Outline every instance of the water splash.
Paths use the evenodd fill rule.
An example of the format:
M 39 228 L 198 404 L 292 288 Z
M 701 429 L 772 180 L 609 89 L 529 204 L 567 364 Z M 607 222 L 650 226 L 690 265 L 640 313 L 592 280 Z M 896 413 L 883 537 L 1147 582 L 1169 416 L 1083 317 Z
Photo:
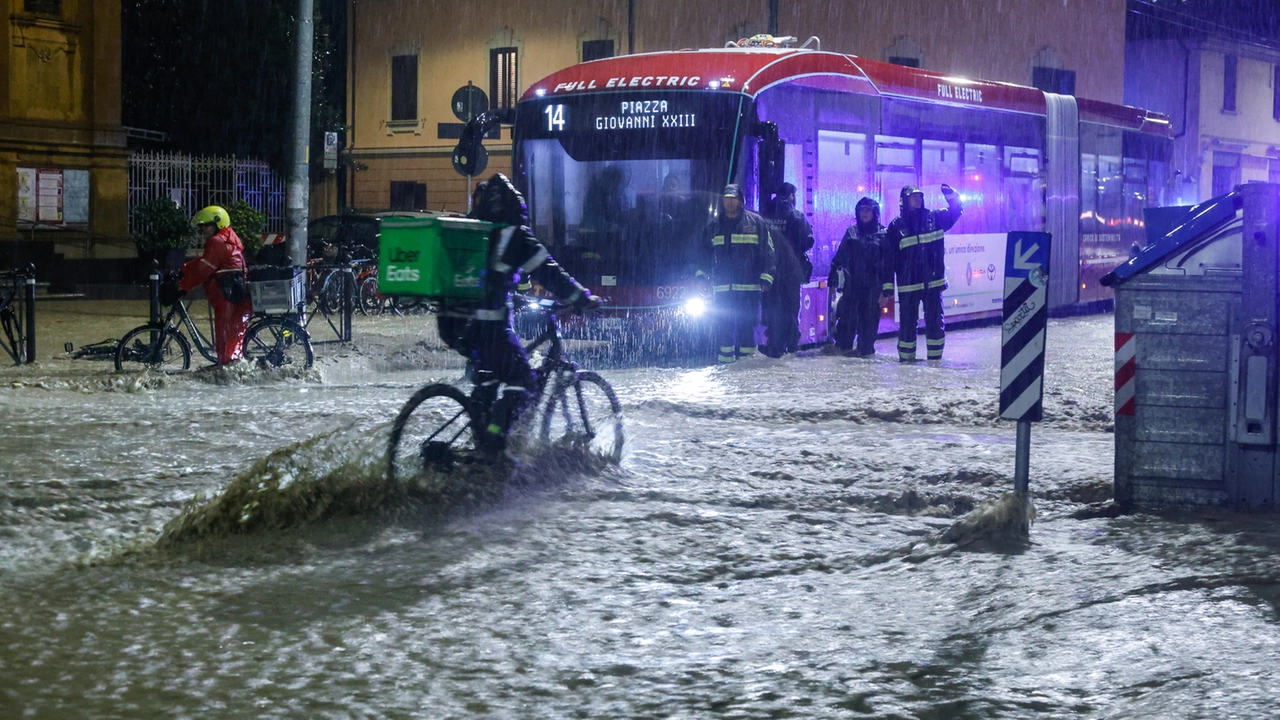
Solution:
M 520 445 L 513 450 L 514 459 L 477 463 L 446 472 L 427 473 L 407 487 L 390 487 L 386 481 L 386 449 L 390 426 L 386 424 L 371 428 L 349 426 L 277 449 L 235 477 L 217 497 L 196 497 L 164 527 L 155 547 L 167 549 L 206 539 L 276 531 L 312 525 L 343 516 L 372 518 L 401 516 L 424 521 L 443 520 L 494 504 L 510 492 L 540 488 L 576 475 L 600 474 L 616 464 L 590 452 L 573 437 L 551 446 Z

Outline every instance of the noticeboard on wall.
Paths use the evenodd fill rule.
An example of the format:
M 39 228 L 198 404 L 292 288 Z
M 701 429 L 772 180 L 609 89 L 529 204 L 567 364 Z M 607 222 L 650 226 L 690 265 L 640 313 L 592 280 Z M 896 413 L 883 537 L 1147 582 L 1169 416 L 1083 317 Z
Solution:
M 74 225 L 87 224 L 89 220 L 90 179 L 88 170 L 37 168 L 21 168 L 17 169 L 18 218 L 20 222 L 44 225 Z

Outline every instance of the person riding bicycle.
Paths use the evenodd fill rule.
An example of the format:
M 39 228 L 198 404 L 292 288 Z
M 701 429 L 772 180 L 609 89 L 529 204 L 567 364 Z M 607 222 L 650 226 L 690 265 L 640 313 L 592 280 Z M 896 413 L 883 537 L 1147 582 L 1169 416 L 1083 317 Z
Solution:
M 193 215 L 192 223 L 205 240 L 203 255 L 184 264 L 178 284 L 179 296 L 203 284 L 205 293 L 214 313 L 214 339 L 218 364 L 227 365 L 240 358 L 245 334 L 252 311 L 245 275 L 244 244 L 231 227 L 229 213 L 220 206 L 208 206 Z
M 507 177 L 499 173 L 477 187 L 473 196 L 471 217 L 497 225 L 489 234 L 489 258 L 484 280 L 484 295 L 481 300 L 443 306 L 438 314 L 438 327 L 442 340 L 470 360 L 477 370 L 493 376 L 482 377 L 482 383 L 507 386 L 494 404 L 487 425 L 477 442 L 495 452 L 505 448 L 507 434 L 536 389 L 536 379 L 519 337 L 512 326 L 511 294 L 520 278 L 526 281 L 530 278 L 578 311 L 598 308 L 599 301 L 559 265 L 530 231 L 526 203 Z

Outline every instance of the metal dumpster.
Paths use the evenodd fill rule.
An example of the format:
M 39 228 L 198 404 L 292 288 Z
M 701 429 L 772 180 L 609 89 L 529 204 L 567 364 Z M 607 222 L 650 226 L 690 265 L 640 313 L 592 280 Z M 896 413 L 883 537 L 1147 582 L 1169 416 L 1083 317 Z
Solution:
M 1277 329 L 1280 312 L 1277 219 L 1280 214 L 1280 184 L 1249 183 L 1226 195 L 1189 209 L 1174 228 L 1102 280 L 1115 290 L 1116 373 L 1115 498 L 1118 503 L 1148 507 L 1216 505 L 1245 509 L 1273 509 L 1280 491 L 1280 464 L 1277 460 Z

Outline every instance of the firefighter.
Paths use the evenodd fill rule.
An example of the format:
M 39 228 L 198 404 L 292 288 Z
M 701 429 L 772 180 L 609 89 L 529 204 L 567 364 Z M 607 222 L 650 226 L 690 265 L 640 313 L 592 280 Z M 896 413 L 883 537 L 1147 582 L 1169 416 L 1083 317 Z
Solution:
M 764 316 L 768 341 L 764 349 L 769 356 L 775 357 L 797 351 L 800 341 L 800 332 L 797 321 L 799 315 L 801 286 L 811 278 L 813 267 L 807 256 L 814 243 L 812 228 L 803 214 L 795 207 L 797 188 L 789 183 L 783 183 L 773 202 L 768 221 L 775 235 L 776 268 L 777 272 L 773 289 L 763 298 Z
M 484 280 L 484 297 L 480 300 L 445 306 L 437 315 L 440 334 L 450 346 L 469 359 L 476 370 L 487 374 L 481 381 L 491 386 L 494 399 L 486 426 L 477 443 L 498 453 L 505 447 L 508 432 L 536 389 L 535 377 L 522 343 L 512 325 L 511 293 L 519 280 L 531 278 L 579 311 L 597 308 L 599 301 L 557 264 L 548 251 L 531 233 L 525 200 L 504 175 L 496 174 L 476 190 L 472 217 L 498 225 L 489 234 L 490 254 Z M 506 387 L 498 398 L 498 389 L 503 383 Z
M 178 286 L 181 295 L 202 284 L 214 315 L 214 341 L 218 365 L 227 365 L 241 358 L 244 337 L 252 311 L 245 274 L 244 245 L 231 226 L 228 212 L 220 206 L 208 206 L 194 214 L 192 223 L 205 241 L 202 256 L 183 264 Z
M 834 341 L 838 348 L 859 357 L 872 357 L 879 326 L 882 288 L 887 276 L 891 283 L 893 279 L 887 274 L 884 259 L 885 228 L 880 221 L 880 205 L 870 197 L 863 197 L 855 206 L 856 223 L 848 228 L 832 261 L 828 284 L 830 288 L 840 288 L 841 294 L 834 314 L 835 320 Z
M 887 270 L 896 276 L 899 310 L 899 333 L 898 348 L 900 361 L 909 362 L 917 359 L 917 323 L 921 303 L 924 307 L 926 330 L 927 360 L 941 360 L 945 341 L 945 332 L 941 294 L 946 289 L 944 232 L 953 226 L 963 212 L 959 196 L 949 185 L 943 184 L 940 188 L 949 208 L 943 210 L 929 210 L 924 207 L 923 193 L 917 186 L 904 186 L 900 195 L 900 214 L 888 227 L 885 240 Z M 884 294 L 892 296 L 893 282 L 891 276 L 883 284 Z
M 727 364 L 752 355 L 756 349 L 754 330 L 760 309 L 762 292 L 768 292 L 774 281 L 775 252 L 768 224 L 760 215 L 745 209 L 743 190 L 738 184 L 728 184 L 722 194 L 722 211 L 708 228 L 710 254 L 695 275 L 710 280 L 714 294 L 717 319 L 718 362 Z

